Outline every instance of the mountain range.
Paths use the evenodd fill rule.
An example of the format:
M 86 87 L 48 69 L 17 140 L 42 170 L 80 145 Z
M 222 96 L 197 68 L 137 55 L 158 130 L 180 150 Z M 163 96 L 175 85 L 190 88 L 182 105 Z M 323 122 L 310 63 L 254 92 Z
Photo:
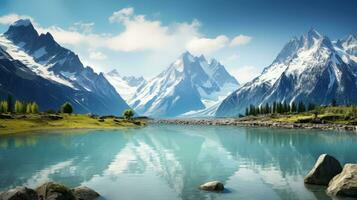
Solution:
M 116 90 L 123 98 L 126 102 L 129 102 L 133 97 L 136 93 L 138 88 L 147 83 L 147 82 L 143 77 L 125 76 L 122 75 L 115 69 L 105 74 L 106 79 L 113 85 Z
M 50 33 L 38 33 L 29 19 L 21 19 L 10 25 L 5 33 L 0 36 L 0 70 L 2 78 L 0 80 L 0 98 L 4 99 L 9 95 L 23 101 L 36 101 L 40 106 L 41 110 L 57 109 L 66 101 L 71 102 L 76 112 L 81 113 L 112 114 L 120 114 L 130 106 L 139 114 L 158 117 L 173 117 L 185 114 L 192 116 L 199 114 L 213 115 L 220 102 L 239 85 L 236 79 L 227 72 L 223 65 L 214 59 L 208 62 L 204 56 L 195 57 L 188 52 L 182 54 L 178 60 L 157 76 L 148 81 L 141 77 L 137 77 L 121 75 L 116 69 L 105 74 L 96 72 L 89 66 L 84 66 L 78 56 L 70 50 L 65 48 L 58 44 Z
M 312 28 L 310 31 L 299 38 L 293 38 L 283 48 L 271 65 L 265 68 L 262 73 L 251 81 L 243 85 L 225 99 L 218 108 L 215 115 L 219 117 L 232 116 L 236 116 L 244 113 L 245 108 L 252 104 L 257 106 L 274 102 L 285 102 L 289 103 L 301 101 L 306 104 L 310 103 L 328 105 L 334 99 L 340 104 L 357 104 L 357 39 L 356 35 L 351 35 L 344 39 L 332 41 Z
M 84 66 L 77 54 L 59 45 L 50 33 L 38 33 L 29 19 L 21 19 L 10 25 L 9 29 L 0 36 L 0 99 L 4 99 L 10 94 L 16 99 L 27 101 L 36 101 L 40 106 L 41 110 L 57 109 L 66 101 L 71 102 L 78 113 L 121 114 L 125 108 L 133 108 L 137 114 L 155 117 L 218 117 L 237 116 L 243 113 L 249 105 L 260 105 L 276 102 L 285 102 L 289 103 L 302 101 L 306 104 L 330 104 L 333 99 L 340 104 L 357 104 L 357 36 L 353 35 L 334 41 L 313 29 L 302 36 L 292 38 L 283 48 L 272 63 L 262 71 L 262 73 L 251 81 L 242 85 L 230 74 L 220 62 L 214 59 L 208 60 L 203 56 L 194 56 L 189 51 L 185 52 L 160 73 L 148 81 L 141 77 L 126 76 L 115 70 L 105 73 L 96 73 L 90 66 Z
M 78 56 L 71 51 L 59 45 L 54 39 L 50 33 L 40 34 L 36 31 L 30 20 L 25 19 L 21 19 L 12 24 L 6 32 L 0 36 L 0 47 L 1 51 L 0 64 L 2 77 L 0 80 L 0 97 L 5 99 L 7 95 L 11 95 L 16 99 L 27 101 L 36 101 L 43 110 L 50 109 L 57 109 L 66 101 L 71 102 L 76 112 L 83 113 L 87 113 L 91 112 L 99 114 L 121 114 L 123 110 L 129 107 L 111 84 L 107 80 L 102 73 L 96 74 L 91 67 L 84 67 Z
M 231 92 L 239 85 L 238 81 L 225 70 L 227 69 L 217 61 L 213 59 L 212 61 L 208 62 L 204 56 L 196 57 L 188 52 L 185 52 L 174 62 L 170 66 L 155 77 L 139 87 L 132 99 L 128 101 L 134 110 L 141 114 L 156 117 L 176 117 L 189 112 L 202 112 L 206 109 L 210 109 Z

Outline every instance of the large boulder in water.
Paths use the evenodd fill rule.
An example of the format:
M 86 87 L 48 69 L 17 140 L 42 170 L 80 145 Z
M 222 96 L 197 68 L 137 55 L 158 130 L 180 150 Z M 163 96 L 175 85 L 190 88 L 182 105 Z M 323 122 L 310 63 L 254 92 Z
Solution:
M 357 197 L 357 164 L 346 164 L 343 169 L 341 173 L 337 175 L 331 180 L 327 189 L 327 193 L 330 195 L 346 196 L 351 197 Z
M 208 182 L 204 184 L 199 187 L 202 190 L 211 191 L 215 191 L 217 192 L 222 191 L 224 190 L 224 186 L 221 182 L 217 181 L 210 181 L 212 182 Z
M 331 179 L 342 171 L 342 168 L 338 160 L 331 156 L 326 154 L 322 154 L 318 159 L 313 168 L 307 175 L 303 181 L 307 184 L 324 185 L 328 185 Z
M 0 200 L 38 200 L 38 197 L 36 191 L 26 187 L 17 187 L 13 189 L 11 189 L 9 190 L 0 194 Z
M 37 188 L 36 191 L 40 200 L 76 200 L 75 196 L 74 195 L 70 189 L 63 185 L 56 183 L 51 182 L 47 182 Z
M 96 192 L 93 190 L 89 188 L 84 186 L 79 186 L 81 187 L 77 187 L 73 189 L 72 190 L 72 191 L 77 200 L 94 200 L 98 199 L 100 195 Z

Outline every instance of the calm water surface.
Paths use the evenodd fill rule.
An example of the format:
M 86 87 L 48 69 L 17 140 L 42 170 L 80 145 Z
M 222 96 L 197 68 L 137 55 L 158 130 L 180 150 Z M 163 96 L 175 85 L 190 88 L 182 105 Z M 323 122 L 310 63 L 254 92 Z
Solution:
M 330 199 L 325 195 L 323 187 L 308 187 L 303 184 L 303 177 L 310 170 L 318 156 L 323 153 L 331 154 L 343 163 L 350 162 L 357 162 L 357 136 L 352 134 L 337 132 L 329 132 L 305 130 L 295 130 L 256 128 L 244 128 L 221 126 L 190 126 L 168 125 L 152 125 L 144 128 L 112 131 L 99 131 L 51 133 L 47 134 L 32 134 L 0 137 L 0 191 L 20 185 L 35 187 L 46 181 L 52 180 L 71 186 L 85 185 L 98 191 L 105 199 L 112 200 L 140 199 L 153 200 L 184 199 L 196 200 L 209 199 Z M 211 180 L 219 180 L 223 182 L 228 189 L 223 193 L 214 193 L 204 192 L 197 189 L 198 185 Z

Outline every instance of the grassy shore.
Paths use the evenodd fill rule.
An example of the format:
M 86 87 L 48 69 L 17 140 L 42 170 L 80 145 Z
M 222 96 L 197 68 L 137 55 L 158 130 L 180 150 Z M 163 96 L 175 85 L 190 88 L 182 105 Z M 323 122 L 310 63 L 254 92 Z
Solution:
M 126 120 L 114 117 L 93 117 L 85 115 L 75 114 L 61 114 L 57 115 L 43 114 L 23 114 L 19 115 L 3 115 L 3 118 L 9 117 L 11 119 L 4 119 L 0 119 L 0 135 L 5 134 L 9 134 L 25 132 L 34 132 L 51 130 L 72 129 L 112 129 L 132 127 L 137 127 L 145 125 L 147 123 L 143 120 L 134 119 L 132 120 Z
M 191 118 L 183 119 L 185 118 L 173 119 L 161 119 L 153 120 L 152 123 L 167 124 L 196 125 L 230 125 L 235 126 L 258 127 L 272 127 L 294 129 L 300 128 L 307 129 L 332 130 L 353 131 L 357 131 L 357 106 L 320 106 L 314 110 L 301 113 L 293 113 L 277 114 L 279 113 L 270 114 L 252 115 L 241 117 L 215 118 Z
M 309 112 L 291 114 L 277 115 L 268 115 L 268 118 L 274 121 L 278 122 L 301 123 L 325 123 L 330 124 L 353 125 L 357 125 L 357 111 L 356 106 L 328 106 L 324 107 L 321 107 Z

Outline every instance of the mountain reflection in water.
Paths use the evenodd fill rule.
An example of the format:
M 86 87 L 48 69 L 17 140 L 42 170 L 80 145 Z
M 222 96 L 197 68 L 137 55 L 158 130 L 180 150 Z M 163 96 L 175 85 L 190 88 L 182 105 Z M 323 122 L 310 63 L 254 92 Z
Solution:
M 302 183 L 304 175 L 310 170 L 318 156 L 324 152 L 333 155 L 343 164 L 347 162 L 357 162 L 357 135 L 340 132 L 331 132 L 304 130 L 271 129 L 263 128 L 244 128 L 225 126 L 190 126 L 168 125 L 152 125 L 144 128 L 109 131 L 92 131 L 72 133 L 26 134 L 13 136 L 0 136 L 0 191 L 20 185 L 35 187 L 46 181 L 53 180 L 71 186 L 85 185 L 94 189 L 108 199 L 190 199 L 330 199 L 325 195 L 323 187 L 306 186 Z M 227 188 L 227 193 L 210 193 L 198 190 L 198 185 L 211 180 L 221 180 Z

